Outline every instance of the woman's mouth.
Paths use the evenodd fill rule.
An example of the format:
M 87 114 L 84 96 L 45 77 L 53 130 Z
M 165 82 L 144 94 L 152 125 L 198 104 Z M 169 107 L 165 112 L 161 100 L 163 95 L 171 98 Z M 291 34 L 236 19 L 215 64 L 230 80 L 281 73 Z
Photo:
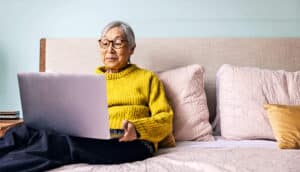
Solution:
M 105 60 L 108 61 L 115 61 L 119 58 L 115 57 L 106 57 Z

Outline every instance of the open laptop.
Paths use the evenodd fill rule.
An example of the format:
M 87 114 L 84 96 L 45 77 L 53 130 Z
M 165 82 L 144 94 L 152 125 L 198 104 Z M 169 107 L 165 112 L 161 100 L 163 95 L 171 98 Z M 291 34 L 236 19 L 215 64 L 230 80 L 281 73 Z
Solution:
M 46 73 L 19 73 L 18 77 L 23 116 L 25 124 L 33 128 L 53 130 L 59 133 L 65 134 L 73 136 L 102 139 L 110 139 L 108 109 L 106 91 L 106 81 L 104 75 L 78 74 L 68 74 Z

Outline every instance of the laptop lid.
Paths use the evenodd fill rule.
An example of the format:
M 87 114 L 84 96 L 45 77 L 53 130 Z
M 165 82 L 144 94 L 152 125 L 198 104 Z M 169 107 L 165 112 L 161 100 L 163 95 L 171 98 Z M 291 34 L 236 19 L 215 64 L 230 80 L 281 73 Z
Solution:
M 110 139 L 109 124 L 108 109 L 106 91 L 106 81 L 104 75 L 78 74 L 68 74 L 46 73 L 19 73 L 18 76 L 19 85 L 23 116 L 25 124 L 33 128 L 40 129 L 46 129 L 53 130 L 60 133 L 73 136 L 102 139 Z

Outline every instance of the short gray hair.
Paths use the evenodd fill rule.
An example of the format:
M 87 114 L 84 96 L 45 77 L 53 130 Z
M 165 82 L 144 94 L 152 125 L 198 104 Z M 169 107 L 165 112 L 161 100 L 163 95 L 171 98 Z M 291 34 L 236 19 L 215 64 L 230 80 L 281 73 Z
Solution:
M 127 23 L 120 21 L 113 21 L 106 25 L 102 31 L 101 37 L 102 37 L 111 29 L 115 27 L 117 27 L 121 29 L 125 35 L 126 38 L 128 42 L 130 48 L 132 48 L 136 45 L 135 42 L 135 37 L 134 33 L 132 29 Z

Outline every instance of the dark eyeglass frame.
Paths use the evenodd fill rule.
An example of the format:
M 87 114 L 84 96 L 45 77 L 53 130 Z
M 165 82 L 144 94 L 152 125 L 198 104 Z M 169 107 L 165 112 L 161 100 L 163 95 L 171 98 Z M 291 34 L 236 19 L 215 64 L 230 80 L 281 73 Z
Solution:
M 129 41 L 122 39 L 117 38 L 113 40 L 103 39 L 99 39 L 98 41 L 101 48 L 106 49 L 112 44 L 112 47 L 115 49 L 120 49 L 126 46 L 127 45 L 122 43 L 126 42 L 126 43 Z M 104 40 L 108 41 L 109 44 L 106 46 L 102 44 L 102 41 Z M 116 44 L 116 41 L 121 41 L 121 45 Z

